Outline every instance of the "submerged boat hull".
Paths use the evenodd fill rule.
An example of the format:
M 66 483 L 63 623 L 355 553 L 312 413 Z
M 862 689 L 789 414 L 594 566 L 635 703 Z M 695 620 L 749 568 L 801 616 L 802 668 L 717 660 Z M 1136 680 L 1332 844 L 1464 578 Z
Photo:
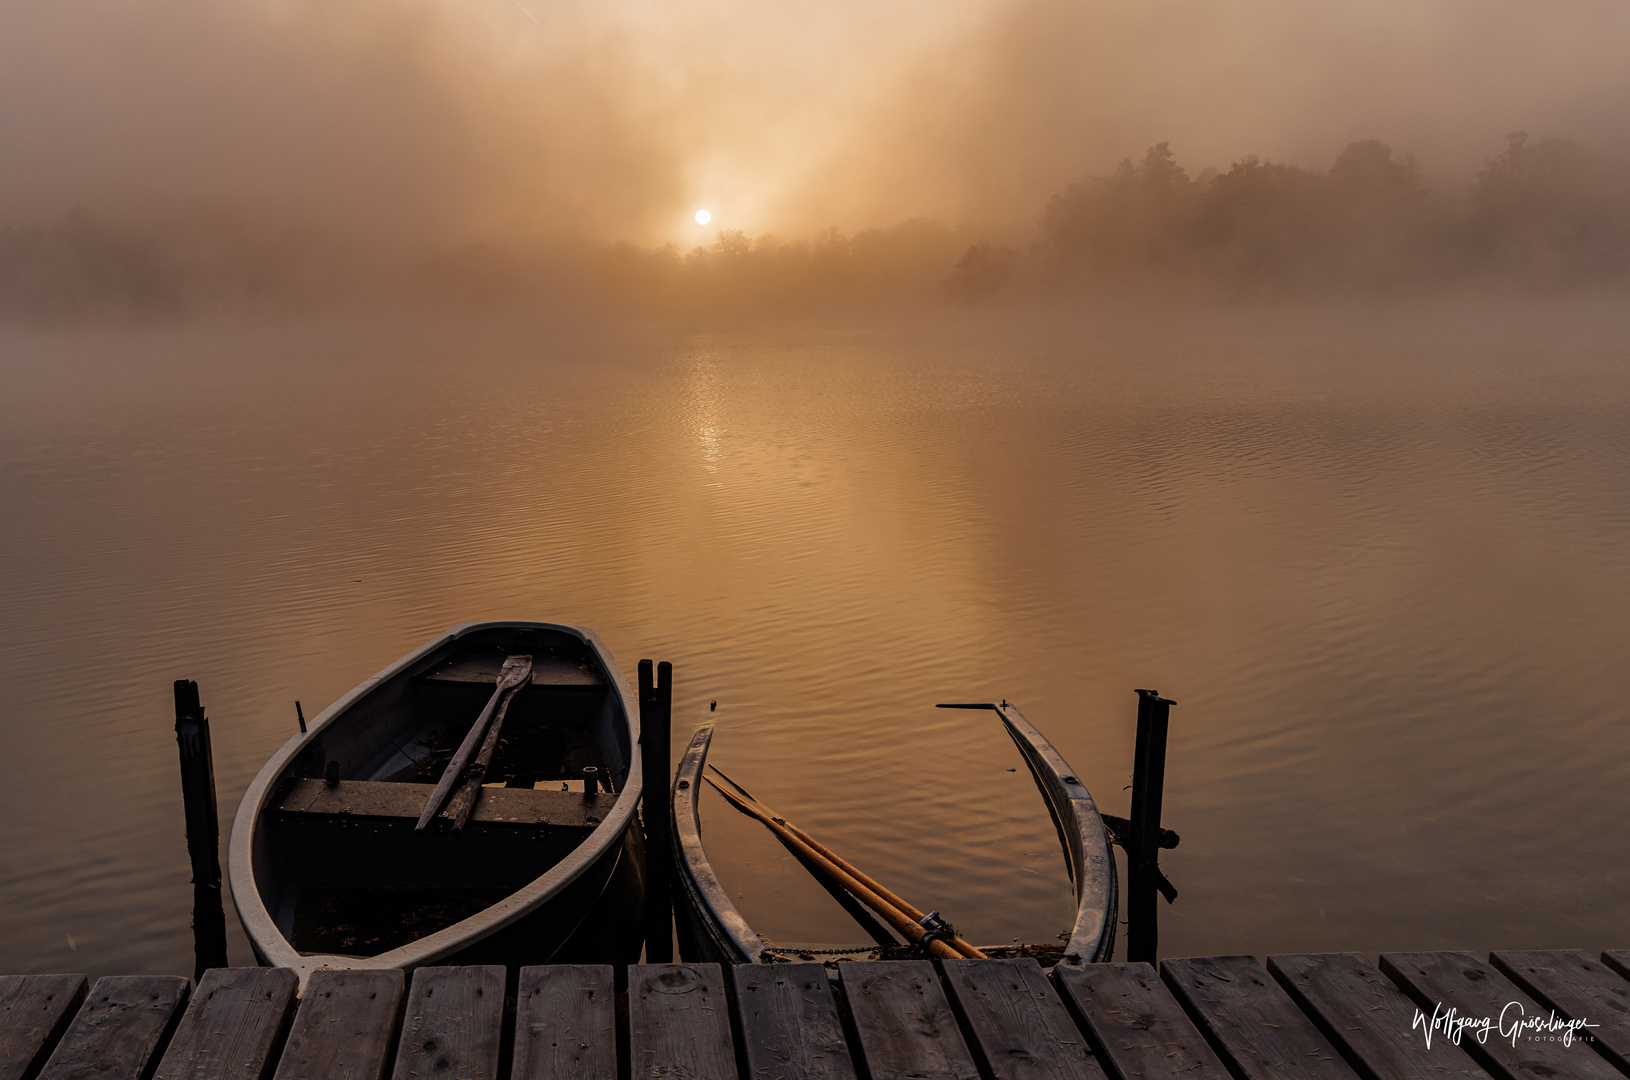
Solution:
M 736 964 L 822 959 L 890 957 L 896 948 L 860 944 L 819 949 L 787 943 L 772 943 L 754 930 L 735 907 L 713 871 L 702 844 L 699 801 L 714 726 L 699 727 L 683 755 L 673 784 L 672 833 L 678 884 L 675 894 L 675 914 L 682 957 L 689 960 Z M 1108 961 L 1113 953 L 1118 905 L 1117 871 L 1103 823 L 1089 792 L 1049 742 L 1016 708 L 1005 703 L 990 706 L 1002 721 L 1027 763 L 1057 828 L 1075 892 L 1078 913 L 1064 949 L 1000 948 L 986 951 L 995 954 L 1037 955 L 1045 963 L 1077 964 Z
M 457 626 L 363 683 L 328 709 L 268 760 L 240 803 L 229 850 L 231 883 L 242 923 L 260 962 L 308 973 L 319 968 L 409 968 L 432 963 L 535 963 L 581 959 L 615 962 L 637 959 L 643 891 L 643 839 L 636 821 L 641 777 L 635 698 L 609 652 L 591 630 L 551 623 L 489 622 Z M 454 744 L 467 738 L 507 656 L 533 655 L 533 674 L 512 699 L 487 780 L 505 784 L 483 787 L 467 825 L 458 829 L 446 812 L 415 828 Z

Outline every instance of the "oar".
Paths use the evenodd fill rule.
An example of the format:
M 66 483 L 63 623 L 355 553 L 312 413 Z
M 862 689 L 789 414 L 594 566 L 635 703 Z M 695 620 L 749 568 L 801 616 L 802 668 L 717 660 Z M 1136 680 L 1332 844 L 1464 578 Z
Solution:
M 505 660 L 498 678 L 494 693 L 446 767 L 415 827 L 415 831 L 423 831 L 441 810 L 453 788 L 463 776 L 478 745 L 482 745 L 488 734 L 499 725 L 513 695 L 531 680 L 532 657 L 528 655 L 513 655 Z M 480 786 L 479 776 L 484 776 L 491 752 L 490 747 L 483 747 L 484 760 L 476 762 L 471 777 L 476 787 Z M 455 822 L 455 828 L 462 828 L 462 822 Z
M 708 766 L 728 782 L 740 795 L 779 822 L 811 848 L 849 874 L 920 925 L 926 917 L 924 913 L 873 879 L 751 795 L 747 790 L 714 765 Z M 950 944 L 966 957 L 975 958 L 984 956 L 978 949 L 959 937 L 950 938 Z
M 512 692 L 506 695 L 500 703 L 490 723 L 476 759 L 467 767 L 463 783 L 448 802 L 447 815 L 452 821 L 453 832 L 462 831 L 481 797 L 484 779 L 493 757 L 508 707 L 516 695 Z M 530 677 L 531 657 L 524 657 L 526 678 Z
M 912 943 L 920 944 L 930 933 L 929 929 L 910 918 L 904 911 L 890 903 L 795 835 L 783 822 L 710 779 L 705 779 L 737 808 L 761 821 L 785 844 L 802 853 L 807 859 L 873 909 Z M 965 954 L 937 936 L 928 942 L 928 949 L 935 955 L 947 959 L 963 959 Z M 983 954 L 973 948 L 975 958 L 983 958 Z

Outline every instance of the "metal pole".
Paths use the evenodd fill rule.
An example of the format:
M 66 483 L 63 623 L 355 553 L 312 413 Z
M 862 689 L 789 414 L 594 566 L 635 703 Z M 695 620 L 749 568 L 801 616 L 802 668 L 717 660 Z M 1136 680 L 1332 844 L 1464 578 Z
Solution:
M 645 658 L 638 663 L 641 736 L 643 800 L 642 811 L 645 833 L 646 905 L 645 950 L 646 963 L 670 963 L 673 958 L 673 921 L 671 897 L 671 739 L 672 665 L 665 661 L 656 666 L 657 681 L 653 681 L 653 662 Z
M 201 701 L 197 682 L 177 679 L 174 684 L 176 723 L 175 727 L 179 750 L 186 835 L 194 889 L 195 978 L 201 978 L 206 969 L 228 966 L 224 912 L 218 851 L 219 825 L 209 726 Z
M 1158 939 L 1156 896 L 1160 879 L 1158 859 L 1165 762 L 1170 707 L 1175 703 L 1159 696 L 1158 691 L 1139 689 L 1138 715 L 1128 853 L 1128 920 L 1127 961 L 1156 963 Z

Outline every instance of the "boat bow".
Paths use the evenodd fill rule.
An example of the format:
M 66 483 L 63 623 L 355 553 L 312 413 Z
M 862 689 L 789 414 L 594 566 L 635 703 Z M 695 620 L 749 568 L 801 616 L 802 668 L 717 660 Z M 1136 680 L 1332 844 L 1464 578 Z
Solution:
M 1022 753 L 1052 814 L 1071 875 L 1077 903 L 1077 916 L 1062 962 L 1071 965 L 1109 961 L 1113 953 L 1118 903 L 1116 867 L 1103 822 L 1088 790 L 1046 738 L 1015 707 L 1004 702 L 993 707 Z

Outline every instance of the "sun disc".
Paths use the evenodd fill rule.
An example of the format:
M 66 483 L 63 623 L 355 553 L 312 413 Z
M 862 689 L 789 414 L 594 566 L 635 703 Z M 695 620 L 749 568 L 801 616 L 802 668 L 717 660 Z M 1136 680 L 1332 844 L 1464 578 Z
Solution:
M 707 209 L 701 209 L 695 215 L 695 221 L 700 225 L 705 225 L 709 223 L 711 219 L 711 214 Z

